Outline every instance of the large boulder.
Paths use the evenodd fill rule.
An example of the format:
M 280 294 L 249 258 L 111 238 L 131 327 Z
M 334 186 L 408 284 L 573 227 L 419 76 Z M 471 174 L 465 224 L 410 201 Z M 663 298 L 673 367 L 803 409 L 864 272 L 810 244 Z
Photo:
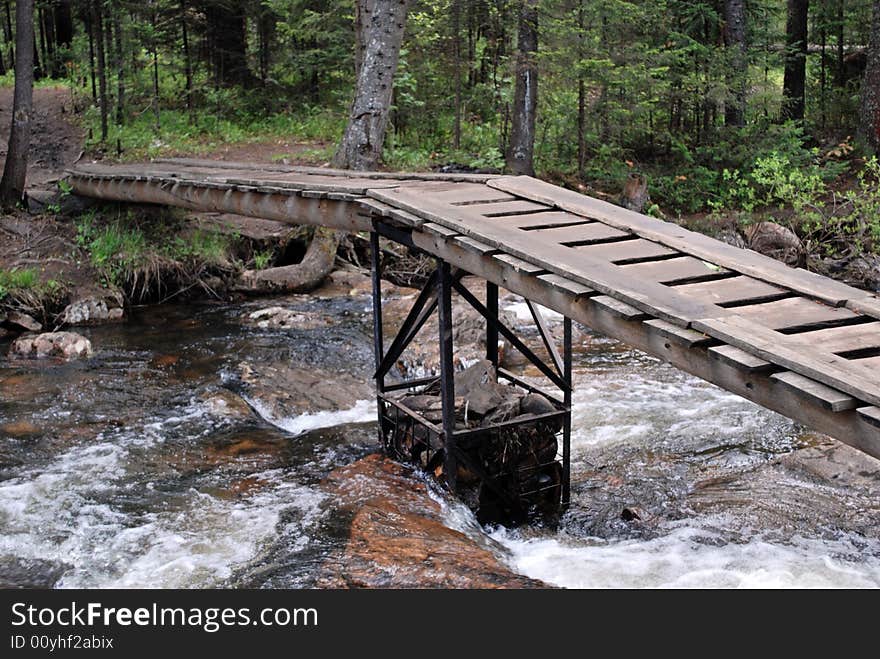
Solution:
M 543 583 L 514 573 L 500 558 L 503 550 L 485 537 L 450 528 L 443 507 L 429 491 L 424 480 L 414 476 L 411 469 L 378 455 L 371 455 L 355 463 L 332 472 L 322 486 L 338 511 L 351 518 L 348 542 L 344 548 L 329 559 L 322 569 L 317 586 L 329 588 L 524 588 L 547 587 Z
M 770 221 L 763 221 L 749 227 L 745 230 L 749 248 L 753 250 L 781 261 L 793 267 L 802 267 L 806 260 L 806 250 L 800 238 L 790 229 Z
M 66 360 L 76 359 L 91 356 L 93 352 L 92 344 L 87 338 L 77 333 L 64 331 L 23 336 L 13 342 L 9 353 L 16 356 L 44 358 L 49 357 L 59 357 Z

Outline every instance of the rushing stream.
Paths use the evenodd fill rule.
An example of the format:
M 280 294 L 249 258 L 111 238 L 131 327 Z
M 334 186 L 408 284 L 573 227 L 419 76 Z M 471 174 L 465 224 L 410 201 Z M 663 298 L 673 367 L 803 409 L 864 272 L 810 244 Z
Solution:
M 127 324 L 81 330 L 96 345 L 93 359 L 65 364 L 0 360 L 0 585 L 9 586 L 106 587 L 309 587 L 326 556 L 346 540 L 346 522 L 330 512 L 319 483 L 330 471 L 376 450 L 375 404 L 354 396 L 333 410 L 283 417 L 270 413 L 266 400 L 247 398 L 263 419 L 229 402 L 224 386 L 234 387 L 240 362 L 284 361 L 365 381 L 371 367 L 369 299 L 359 297 L 328 300 L 301 297 L 287 303 L 339 319 L 338 324 L 310 329 L 258 329 L 241 321 L 256 305 L 161 306 L 139 310 Z M 791 452 L 823 441 L 783 418 L 604 338 L 592 337 L 577 352 L 573 447 L 573 503 L 557 528 L 487 529 L 516 571 L 555 585 L 579 587 L 738 586 L 880 586 L 880 503 L 874 488 L 824 482 L 789 460 Z M 474 522 L 461 506 L 449 505 L 448 524 L 473 530 Z

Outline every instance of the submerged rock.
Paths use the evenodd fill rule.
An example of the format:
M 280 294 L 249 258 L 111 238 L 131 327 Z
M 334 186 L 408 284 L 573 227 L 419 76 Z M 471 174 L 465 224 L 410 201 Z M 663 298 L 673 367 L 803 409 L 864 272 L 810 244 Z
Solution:
M 31 336 L 25 336 L 18 339 L 12 344 L 10 351 L 11 355 L 42 358 L 49 357 L 59 357 L 69 360 L 87 357 L 93 354 L 92 344 L 85 336 L 72 332 L 52 332 Z
M 29 315 L 18 311 L 12 311 L 6 314 L 5 318 L 0 319 L 0 323 L 5 325 L 14 331 L 24 331 L 37 332 L 42 329 L 42 324 L 38 321 Z
M 216 391 L 207 392 L 202 396 L 207 412 L 213 416 L 233 420 L 243 421 L 253 417 L 253 411 L 246 401 L 234 392 L 225 389 L 221 389 Z
M 244 396 L 253 402 L 263 415 L 273 419 L 290 418 L 306 413 L 343 410 L 353 407 L 357 401 L 373 399 L 375 395 L 372 384 L 349 374 L 328 371 L 280 362 L 272 364 L 243 362 L 237 367 L 238 383 Z
M 249 313 L 246 317 L 247 321 L 262 329 L 276 328 L 285 329 L 289 328 L 300 329 L 314 329 L 332 326 L 336 321 L 329 315 L 312 312 L 297 311 L 278 306 L 274 306 Z
M 379 455 L 372 455 L 332 472 L 321 487 L 331 495 L 338 511 L 352 516 L 348 544 L 325 564 L 316 585 L 327 588 L 541 588 L 547 584 L 514 573 L 499 557 L 502 549 L 491 545 L 489 539 L 471 537 L 446 525 L 442 506 L 431 496 L 425 483 L 413 476 L 410 469 Z
M 11 557 L 0 559 L 0 588 L 7 589 L 46 589 L 53 588 L 65 573 L 72 567 L 64 563 L 42 559 Z

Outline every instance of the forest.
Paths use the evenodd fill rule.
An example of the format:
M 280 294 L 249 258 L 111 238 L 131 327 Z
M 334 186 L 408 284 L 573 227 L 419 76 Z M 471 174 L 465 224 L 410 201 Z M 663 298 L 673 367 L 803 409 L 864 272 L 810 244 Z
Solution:
M 880 2 L 871 0 L 664 0 L 643 3 L 620 0 L 180 0 L 42 0 L 4 1 L 0 71 L 7 86 L 14 82 L 18 9 L 33 4 L 33 73 L 36 86 L 64 85 L 72 92 L 76 116 L 87 131 L 87 153 L 96 158 L 134 160 L 170 155 L 199 155 L 231 143 L 279 143 L 267 156 L 280 161 L 371 169 L 495 171 L 526 173 L 715 234 L 738 230 L 749 241 L 749 227 L 765 219 L 783 224 L 803 242 L 794 261 L 831 274 L 843 260 L 875 256 L 880 244 L 880 169 L 872 155 L 880 142 Z M 370 29 L 384 29 L 382 22 L 400 29 L 381 45 L 394 83 L 387 98 L 375 99 L 357 83 Z M 372 153 L 353 158 L 343 153 L 347 125 L 365 103 L 383 106 Z M 880 277 L 852 276 L 860 285 L 880 285 Z M 859 266 L 876 271 L 875 261 Z

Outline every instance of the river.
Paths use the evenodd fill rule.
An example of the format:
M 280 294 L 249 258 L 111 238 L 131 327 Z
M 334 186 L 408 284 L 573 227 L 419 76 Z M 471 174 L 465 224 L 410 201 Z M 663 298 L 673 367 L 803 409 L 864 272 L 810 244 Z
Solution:
M 319 484 L 330 471 L 377 450 L 374 402 L 355 396 L 334 410 L 280 417 L 257 397 L 247 400 L 262 418 L 228 396 L 227 387 L 236 388 L 241 363 L 283 362 L 365 380 L 372 363 L 368 297 L 333 298 L 297 297 L 281 303 L 336 319 L 332 325 L 302 329 L 261 329 L 240 320 L 267 303 L 174 305 L 136 309 L 126 324 L 82 329 L 95 345 L 96 356 L 78 363 L 0 362 L 0 584 L 48 587 L 309 587 L 326 557 L 346 541 L 346 522 L 334 515 Z M 483 528 L 502 558 L 519 573 L 562 587 L 877 587 L 880 583 L 880 504 L 875 480 L 838 482 L 817 477 L 800 455 L 826 448 L 826 441 L 777 415 L 610 340 L 587 334 L 576 352 L 572 455 L 572 504 L 557 527 Z M 474 520 L 462 505 L 447 504 L 447 524 L 473 530 Z

